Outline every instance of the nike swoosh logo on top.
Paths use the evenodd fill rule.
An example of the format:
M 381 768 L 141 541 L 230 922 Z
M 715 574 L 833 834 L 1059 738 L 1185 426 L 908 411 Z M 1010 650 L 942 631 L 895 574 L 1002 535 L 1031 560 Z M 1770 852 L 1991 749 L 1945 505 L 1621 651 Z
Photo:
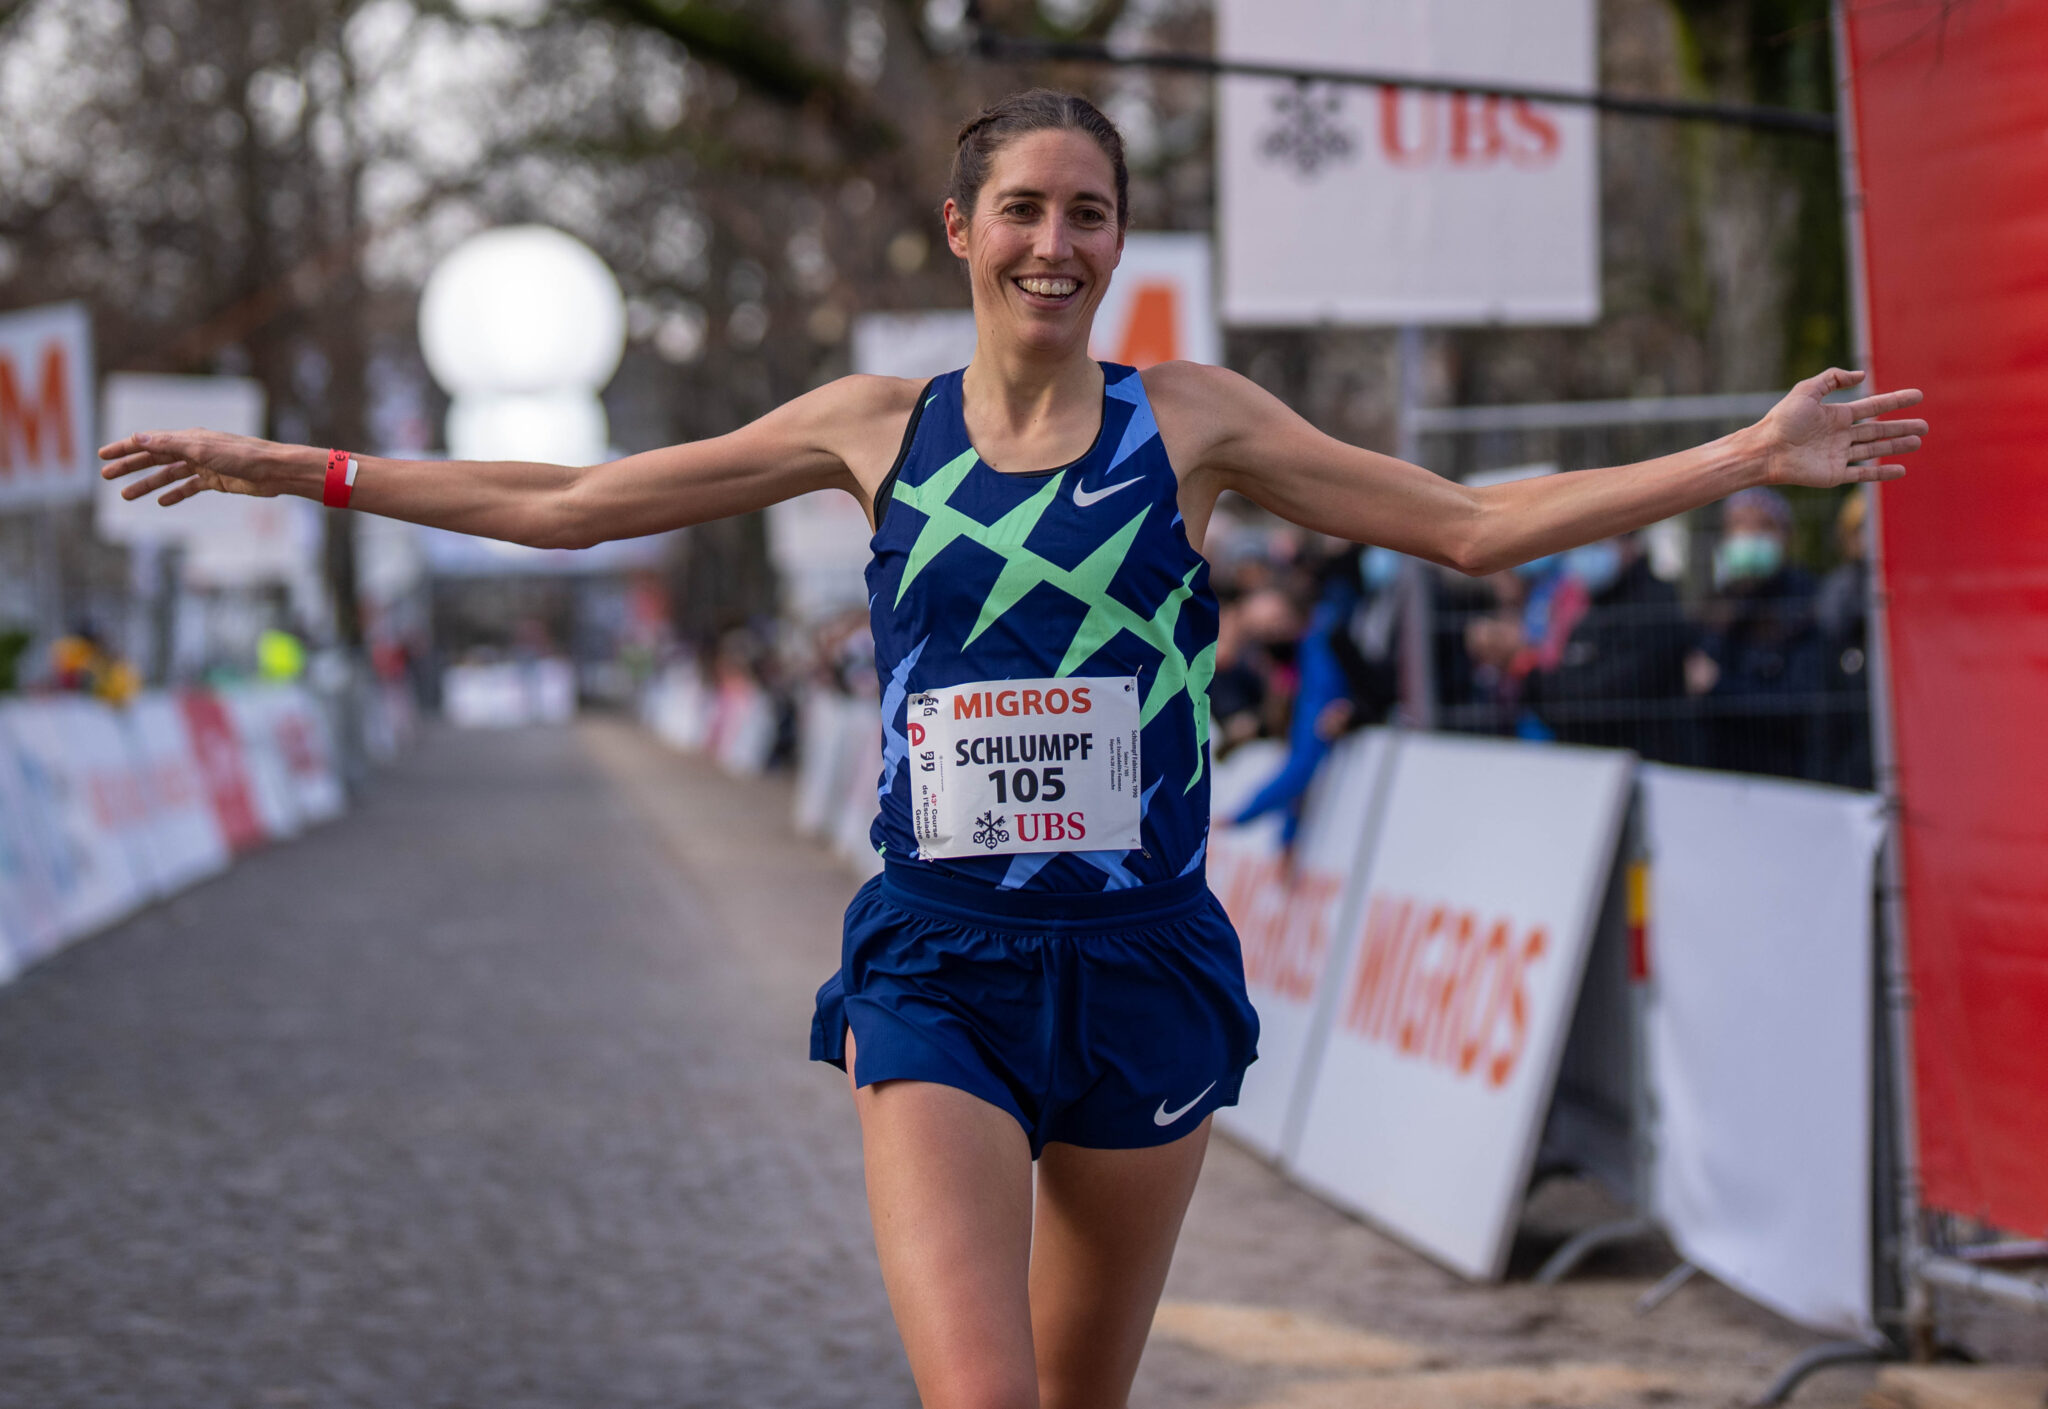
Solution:
M 1168 1112 L 1164 1100 L 1153 1118 L 1156 1125 L 1164 1127 L 1173 1124 L 1203 1099 L 1216 1083 L 1213 1081 L 1194 1098 L 1179 1108 Z
M 1140 482 L 1142 475 L 1096 491 L 1084 491 L 1078 481 L 1074 487 L 1072 497 L 1077 507 L 1086 508 L 1126 487 Z

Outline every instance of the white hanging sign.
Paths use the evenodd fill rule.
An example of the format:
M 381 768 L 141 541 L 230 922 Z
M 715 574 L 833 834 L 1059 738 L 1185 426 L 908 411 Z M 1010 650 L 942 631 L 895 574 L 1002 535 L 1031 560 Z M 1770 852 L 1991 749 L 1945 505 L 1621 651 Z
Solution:
M 92 418 L 93 352 L 90 319 L 83 303 L 65 303 L 0 315 L 0 510 L 89 498 L 97 476 L 97 442 Z
M 1232 325 L 1584 323 L 1599 317 L 1597 127 L 1592 109 L 1467 93 L 1233 76 L 1220 81 L 1218 134 L 1224 317 Z M 1593 0 L 1388 0 L 1340 5 L 1324 0 L 1217 0 L 1217 48 L 1225 59 L 1581 92 L 1595 88 L 1596 28 Z

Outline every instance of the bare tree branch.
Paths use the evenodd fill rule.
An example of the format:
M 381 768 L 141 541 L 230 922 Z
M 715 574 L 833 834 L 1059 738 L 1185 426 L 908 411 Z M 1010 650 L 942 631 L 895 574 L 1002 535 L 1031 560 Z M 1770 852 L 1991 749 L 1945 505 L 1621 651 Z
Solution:
M 818 112 L 838 140 L 857 156 L 900 147 L 902 135 L 837 73 L 801 58 L 794 44 L 773 26 L 743 12 L 698 0 L 594 0 L 592 12 L 665 35 L 687 48 L 693 58 L 725 70 L 756 93 L 784 105 Z

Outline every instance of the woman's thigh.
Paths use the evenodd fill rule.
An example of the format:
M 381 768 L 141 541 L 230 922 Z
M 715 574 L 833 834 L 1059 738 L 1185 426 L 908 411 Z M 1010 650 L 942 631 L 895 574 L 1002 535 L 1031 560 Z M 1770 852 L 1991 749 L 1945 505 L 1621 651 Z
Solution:
M 1047 1409 L 1123 1409 L 1139 1362 L 1206 1149 L 1210 1123 L 1206 1119 L 1194 1132 L 1173 1143 L 1144 1149 L 1103 1150 L 1050 1142 L 1039 1160 L 1035 1232 L 1030 1253 L 1030 1305 L 1041 1404 Z
M 1011 1114 L 952 1087 L 917 1081 L 887 1081 L 854 1091 L 862 1128 L 867 1188 L 881 1271 L 925 1409 L 1034 1409 L 1038 1404 L 1028 1286 L 1032 1241 L 1032 1166 L 1027 1138 Z M 858 1060 L 849 1033 L 847 1057 L 850 1073 Z

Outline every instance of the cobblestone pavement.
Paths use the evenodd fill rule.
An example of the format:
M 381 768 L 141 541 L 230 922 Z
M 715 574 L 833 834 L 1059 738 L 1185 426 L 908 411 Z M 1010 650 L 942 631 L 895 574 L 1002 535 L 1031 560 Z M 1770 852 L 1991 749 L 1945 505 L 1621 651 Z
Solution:
M 837 1074 L 804 1061 L 810 994 L 835 961 L 837 915 L 852 885 L 828 858 L 788 834 L 786 783 L 738 782 L 666 753 L 626 724 L 600 721 L 569 730 L 431 734 L 340 823 L 244 860 L 230 873 L 45 963 L 0 993 L 0 1408 L 350 1405 L 466 1409 L 912 1404 L 913 1396 L 873 1264 L 851 1108 Z M 1647 1319 L 1632 1304 L 1672 1260 L 1655 1246 L 1608 1257 L 1562 1288 L 1470 1287 L 1289 1185 L 1224 1140 L 1205 1171 L 1133 1405 L 1293 1409 L 1739 1403 L 1810 1338 L 1701 1278 Z M 1519 1266 L 1598 1212 L 1586 1190 L 1553 1186 L 1532 1209 Z M 1857 1403 L 1868 1376 L 1834 1371 L 1794 1402 L 1834 1409 Z

